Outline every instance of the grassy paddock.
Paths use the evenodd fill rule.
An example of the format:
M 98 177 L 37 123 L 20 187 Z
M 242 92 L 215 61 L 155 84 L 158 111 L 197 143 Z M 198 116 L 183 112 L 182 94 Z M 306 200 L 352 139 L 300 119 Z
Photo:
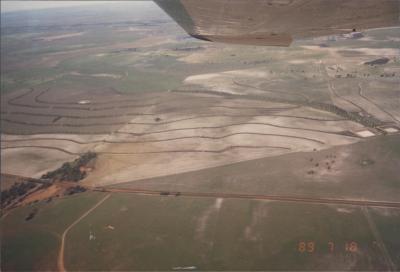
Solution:
M 17 270 L 55 270 L 60 239 L 61 234 L 66 228 L 70 224 L 80 216 L 84 212 L 97 202 L 102 196 L 102 194 L 96 193 L 84 193 L 78 195 L 54 200 L 48 203 L 41 202 L 33 205 L 27 206 L 14 210 L 4 218 L 1 219 L 1 248 L 2 256 L 1 269 L 4 271 Z M 24 220 L 33 209 L 38 209 L 36 216 L 32 219 L 28 221 Z
M 167 270 L 180 266 L 194 266 L 202 270 L 260 270 L 277 269 L 302 270 L 359 269 L 364 270 L 385 268 L 386 264 L 382 261 L 380 252 L 374 243 L 374 239 L 361 209 L 337 206 L 315 205 L 245 200 L 225 200 L 177 197 L 153 197 L 124 194 L 116 194 L 72 229 L 66 245 L 66 267 L 71 270 Z M 301 241 L 315 243 L 312 252 L 300 252 L 298 248 Z M 357 252 L 346 251 L 345 247 L 348 242 L 357 242 Z M 330 253 L 328 242 L 334 242 L 335 249 Z M 400 223 L 397 220 L 390 222 L 392 228 Z M 93 241 L 89 239 L 90 232 L 96 237 Z

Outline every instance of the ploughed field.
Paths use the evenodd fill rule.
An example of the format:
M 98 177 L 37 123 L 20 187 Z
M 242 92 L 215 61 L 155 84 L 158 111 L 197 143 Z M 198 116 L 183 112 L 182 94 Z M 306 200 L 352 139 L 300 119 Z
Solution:
M 91 150 L 100 155 L 95 171 L 91 176 L 98 186 L 113 183 L 110 179 L 124 181 L 157 175 L 169 174 L 268 156 L 283 154 L 291 152 L 319 150 L 338 145 L 353 143 L 359 139 L 353 132 L 364 128 L 360 124 L 312 107 L 294 104 L 242 98 L 237 96 L 215 96 L 217 95 L 179 92 L 127 94 L 119 94 L 111 90 L 94 94 L 53 89 L 37 90 L 33 88 L 27 91 L 13 92 L 4 103 L 2 119 L 5 128 L 2 140 L 3 157 L 11 159 L 19 154 L 32 152 L 38 156 L 52 153 L 69 158 Z M 44 169 L 36 173 L 22 173 L 26 176 L 43 174 Z M 11 165 L 5 164 L 5 168 L 18 175 Z

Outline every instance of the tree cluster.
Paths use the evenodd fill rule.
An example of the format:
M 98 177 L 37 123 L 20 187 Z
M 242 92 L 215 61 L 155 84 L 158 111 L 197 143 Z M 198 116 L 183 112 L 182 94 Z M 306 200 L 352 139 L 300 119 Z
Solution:
M 64 163 L 61 167 L 53 171 L 49 172 L 45 174 L 40 178 L 45 179 L 50 179 L 54 181 L 72 181 L 76 182 L 82 180 L 87 176 L 86 171 L 82 171 L 80 167 L 85 167 L 91 160 L 96 158 L 97 154 L 93 152 L 87 152 L 72 162 L 68 162 Z
M 19 197 L 21 197 L 28 193 L 30 190 L 36 187 L 36 184 L 31 182 L 18 182 L 14 184 L 10 188 L 1 192 L 1 203 L 2 207 L 8 205 L 14 200 Z

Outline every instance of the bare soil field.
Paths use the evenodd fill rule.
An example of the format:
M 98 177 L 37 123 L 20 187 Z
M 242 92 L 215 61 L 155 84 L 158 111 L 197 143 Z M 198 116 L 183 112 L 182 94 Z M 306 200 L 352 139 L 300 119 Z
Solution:
M 64 162 L 72 160 L 76 156 L 59 150 L 59 149 L 52 147 L 43 148 L 41 147 L 34 147 L 24 146 L 26 147 L 12 148 L 2 148 L 2 153 L 1 168 L 3 173 L 11 174 L 15 174 L 23 176 L 37 178 L 51 170 L 53 170 L 61 166 Z

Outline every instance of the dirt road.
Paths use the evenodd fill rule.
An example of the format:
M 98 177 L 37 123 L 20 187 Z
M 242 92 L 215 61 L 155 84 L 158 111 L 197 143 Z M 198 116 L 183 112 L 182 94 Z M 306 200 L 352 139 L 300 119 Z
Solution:
M 64 263 L 64 253 L 65 243 L 65 239 L 70 229 L 73 227 L 94 210 L 106 200 L 110 197 L 111 194 L 108 194 L 104 197 L 92 207 L 82 215 L 70 225 L 69 225 L 63 233 L 61 239 L 61 243 L 57 262 L 58 270 L 62 272 L 66 271 Z

